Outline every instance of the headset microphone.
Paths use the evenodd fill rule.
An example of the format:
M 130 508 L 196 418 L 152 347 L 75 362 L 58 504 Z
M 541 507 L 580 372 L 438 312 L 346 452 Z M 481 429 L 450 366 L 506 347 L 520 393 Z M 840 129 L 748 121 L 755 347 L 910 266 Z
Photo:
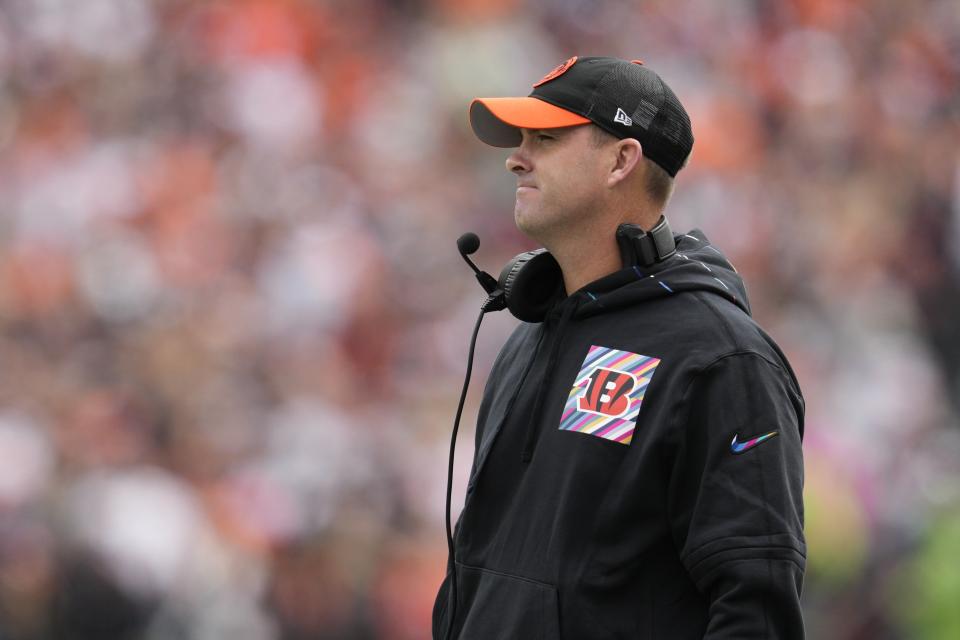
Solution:
M 457 246 L 461 255 L 474 272 L 478 281 L 488 294 L 493 294 L 497 288 L 497 281 L 489 274 L 480 270 L 472 261 L 468 256 L 474 253 L 479 249 L 480 243 L 479 237 L 474 232 L 467 232 L 460 236 L 457 241 Z
M 507 307 L 506 298 L 503 289 L 499 287 L 498 281 L 489 274 L 479 269 L 468 256 L 476 252 L 479 248 L 480 242 L 476 233 L 468 232 L 460 236 L 457 241 L 458 251 L 474 272 L 479 283 L 490 296 L 481 307 L 483 313 L 502 310 Z

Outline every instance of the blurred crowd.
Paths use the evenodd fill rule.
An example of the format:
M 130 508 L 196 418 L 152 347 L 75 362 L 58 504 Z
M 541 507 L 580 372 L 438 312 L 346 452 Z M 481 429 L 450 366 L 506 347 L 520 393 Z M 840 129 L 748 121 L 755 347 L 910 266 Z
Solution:
M 696 143 L 666 214 L 677 231 L 701 227 L 743 273 L 757 319 L 789 354 L 806 397 L 806 508 L 809 561 L 804 596 L 809 637 L 845 639 L 960 638 L 960 135 L 960 5 L 954 0 L 654 0 L 642 2 L 539 0 L 1 0 L 0 5 L 0 640 L 202 640 L 411 639 L 428 637 L 430 610 L 446 564 L 443 512 L 447 449 L 472 325 L 484 296 L 454 248 L 461 232 L 479 232 L 479 265 L 495 273 L 508 258 L 533 246 L 512 225 L 513 181 L 502 166 L 506 153 L 480 144 L 469 131 L 466 106 L 477 95 L 526 95 L 532 82 L 573 54 L 640 58 L 667 80 L 691 113 Z M 472 453 L 472 424 L 488 367 L 516 321 L 500 313 L 483 326 L 458 451 L 453 503 L 460 505 Z

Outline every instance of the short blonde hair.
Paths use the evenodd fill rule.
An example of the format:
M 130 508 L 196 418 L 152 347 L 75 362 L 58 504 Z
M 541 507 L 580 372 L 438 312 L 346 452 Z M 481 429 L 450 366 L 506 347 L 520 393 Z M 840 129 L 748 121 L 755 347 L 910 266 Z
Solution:
M 666 205 L 672 195 L 674 188 L 674 179 L 658 164 L 644 156 L 646 181 L 645 190 L 652 201 L 661 208 Z M 591 125 L 592 131 L 592 141 L 595 146 L 599 147 L 617 138 L 606 131 L 595 125 Z
M 654 203 L 662 206 L 666 205 L 672 195 L 674 188 L 674 179 L 660 166 L 648 158 L 644 157 L 646 164 L 646 191 Z

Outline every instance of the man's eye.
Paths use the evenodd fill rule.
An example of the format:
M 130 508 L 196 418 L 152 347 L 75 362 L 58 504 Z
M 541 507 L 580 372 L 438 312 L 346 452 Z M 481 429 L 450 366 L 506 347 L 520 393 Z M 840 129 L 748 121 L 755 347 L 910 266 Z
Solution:
M 545 134 L 537 134 L 536 137 L 538 141 L 554 140 L 553 136 L 552 136 Z

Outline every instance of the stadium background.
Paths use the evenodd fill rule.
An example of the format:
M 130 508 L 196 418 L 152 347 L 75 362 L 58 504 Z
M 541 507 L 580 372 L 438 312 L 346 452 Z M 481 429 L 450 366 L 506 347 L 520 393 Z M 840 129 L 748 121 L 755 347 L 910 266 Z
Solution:
M 482 294 L 454 248 L 457 235 L 473 229 L 483 238 L 477 262 L 492 272 L 530 244 L 512 226 L 513 181 L 503 169 L 504 152 L 482 146 L 469 131 L 465 107 L 474 95 L 521 95 L 548 70 L 575 53 L 641 58 L 666 77 L 692 114 L 697 144 L 668 211 L 675 229 L 700 227 L 730 256 L 746 279 L 757 318 L 788 352 L 806 395 L 806 495 L 809 560 L 804 599 L 810 638 L 960 638 L 960 383 L 960 6 L 952 0 L 667 0 L 642 3 L 498 0 L 4 0 L 0 5 L 0 638 L 240 640 L 423 638 L 445 561 L 442 517 L 446 450 L 470 333 Z M 456 503 L 463 495 L 477 404 L 490 363 L 514 321 L 501 313 L 485 322 L 458 455 Z

